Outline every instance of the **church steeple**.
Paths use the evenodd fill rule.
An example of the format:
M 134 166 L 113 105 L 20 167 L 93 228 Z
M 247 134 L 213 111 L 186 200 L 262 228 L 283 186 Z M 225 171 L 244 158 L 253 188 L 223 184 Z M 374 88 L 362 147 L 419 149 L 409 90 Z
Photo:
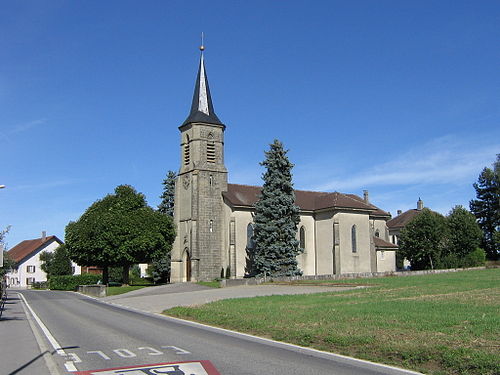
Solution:
M 193 98 L 190 114 L 189 115 L 182 125 L 195 122 L 208 123 L 210 124 L 223 125 L 215 113 L 214 110 L 210 93 L 209 85 L 204 63 L 204 54 L 203 56 L 204 46 L 200 46 L 201 54 L 199 67 Z

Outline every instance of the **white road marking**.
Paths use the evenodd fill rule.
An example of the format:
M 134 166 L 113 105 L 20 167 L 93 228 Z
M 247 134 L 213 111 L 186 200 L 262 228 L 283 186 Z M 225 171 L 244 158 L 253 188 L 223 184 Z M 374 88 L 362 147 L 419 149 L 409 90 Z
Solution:
M 65 366 L 67 371 L 70 372 L 74 372 L 78 371 L 73 362 L 71 361 L 67 361 L 66 363 L 65 361 Z
M 131 358 L 136 357 L 136 354 L 127 349 L 119 348 L 121 349 L 114 349 L 113 352 L 117 354 L 119 356 L 123 358 Z
M 190 352 L 175 346 L 160 346 L 163 348 L 169 349 L 173 349 L 175 352 L 175 354 L 183 355 L 187 354 L 191 354 Z
M 53 336 L 48 329 L 26 301 L 25 297 L 21 294 L 19 294 L 32 315 L 37 323 L 54 349 L 57 353 L 58 354 L 62 356 L 66 356 L 66 355 L 65 351 L 61 348 L 61 346 Z
M 87 351 L 88 354 L 96 354 L 100 355 L 103 359 L 108 360 L 112 359 L 101 351 Z
M 43 353 L 43 357 L 51 375 L 60 375 L 59 369 L 54 359 L 51 355 L 46 344 L 32 319 L 25 303 L 23 301 L 22 307 L 29 325 L 37 343 L 39 347 L 41 353 Z M 18 297 L 21 298 L 20 293 L 17 293 Z
M 139 347 L 138 350 L 149 350 L 148 355 L 163 355 L 164 353 L 154 348 L 150 347 Z
M 299 352 L 308 353 L 312 355 L 316 354 L 321 357 L 326 358 L 334 358 L 343 360 L 347 363 L 351 362 L 367 364 L 376 367 L 385 368 L 407 374 L 416 375 L 425 375 L 422 373 L 393 366 L 360 359 L 339 354 L 323 351 L 316 349 L 304 347 L 297 345 L 265 338 L 235 331 L 187 320 L 164 315 L 160 313 L 155 313 L 153 314 L 165 320 L 170 320 L 177 321 L 189 326 L 200 327 L 204 327 L 212 331 L 217 331 L 226 332 L 234 336 L 248 337 L 254 341 L 260 341 L 267 342 L 277 345 L 275 346 L 288 347 Z M 150 314 L 142 312 L 145 316 Z M 163 345 L 162 348 L 166 348 Z
M 67 353 L 67 358 L 69 359 L 74 363 L 81 363 L 82 361 L 76 353 Z

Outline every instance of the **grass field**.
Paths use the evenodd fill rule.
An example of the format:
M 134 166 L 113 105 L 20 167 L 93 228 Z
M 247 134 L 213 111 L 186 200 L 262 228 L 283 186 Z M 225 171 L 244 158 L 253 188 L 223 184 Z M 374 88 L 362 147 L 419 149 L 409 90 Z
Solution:
M 368 285 L 372 287 L 347 291 L 308 295 L 276 296 L 226 300 L 192 308 L 180 307 L 168 310 L 166 314 L 300 345 L 398 366 L 432 374 L 500 374 L 500 269 L 487 269 L 430 275 L 348 280 L 331 282 Z

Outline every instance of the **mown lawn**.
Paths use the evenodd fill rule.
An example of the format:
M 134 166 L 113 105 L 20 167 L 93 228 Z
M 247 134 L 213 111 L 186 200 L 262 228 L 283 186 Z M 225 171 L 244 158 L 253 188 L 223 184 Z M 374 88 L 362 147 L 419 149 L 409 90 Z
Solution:
M 339 283 L 359 284 L 372 286 L 364 289 L 309 295 L 278 296 L 236 299 L 220 301 L 193 308 L 174 308 L 164 312 L 169 315 L 305 346 L 407 368 L 431 374 L 500 374 L 500 269 L 486 269 L 433 275 L 347 280 Z

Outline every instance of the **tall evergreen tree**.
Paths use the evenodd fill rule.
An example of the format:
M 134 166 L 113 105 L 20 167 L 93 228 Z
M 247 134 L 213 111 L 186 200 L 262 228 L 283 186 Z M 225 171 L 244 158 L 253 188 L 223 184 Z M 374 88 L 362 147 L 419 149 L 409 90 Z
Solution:
M 173 217 L 174 213 L 175 191 L 176 172 L 169 170 L 167 173 L 166 177 L 163 181 L 163 192 L 160 197 L 162 200 L 158 207 L 158 211 L 166 215 Z M 148 273 L 152 276 L 155 283 L 165 283 L 169 281 L 170 275 L 170 251 L 165 258 L 165 256 L 155 257 L 148 268 Z
M 470 209 L 477 219 L 478 223 L 482 230 L 484 235 L 483 240 L 483 246 L 489 259 L 495 260 L 500 257 L 500 244 L 498 240 L 500 228 L 500 154 L 497 154 L 497 159 L 492 168 L 484 168 L 478 178 L 478 182 L 473 184 L 476 191 L 476 195 L 477 199 L 470 201 Z
M 303 273 L 298 268 L 296 257 L 301 251 L 296 235 L 299 221 L 299 209 L 295 204 L 295 196 L 293 188 L 291 169 L 293 165 L 286 156 L 287 152 L 280 141 L 276 140 L 270 146 L 270 150 L 265 153 L 266 159 L 260 164 L 267 169 L 263 176 L 264 183 L 259 200 L 255 203 L 254 234 L 255 247 L 253 257 L 255 274 L 261 276 L 287 276 L 300 275 Z
M 163 192 L 160 197 L 162 200 L 158 207 L 158 211 L 173 217 L 174 213 L 174 206 L 175 186 L 176 172 L 169 170 L 167 173 L 166 177 L 163 181 Z

